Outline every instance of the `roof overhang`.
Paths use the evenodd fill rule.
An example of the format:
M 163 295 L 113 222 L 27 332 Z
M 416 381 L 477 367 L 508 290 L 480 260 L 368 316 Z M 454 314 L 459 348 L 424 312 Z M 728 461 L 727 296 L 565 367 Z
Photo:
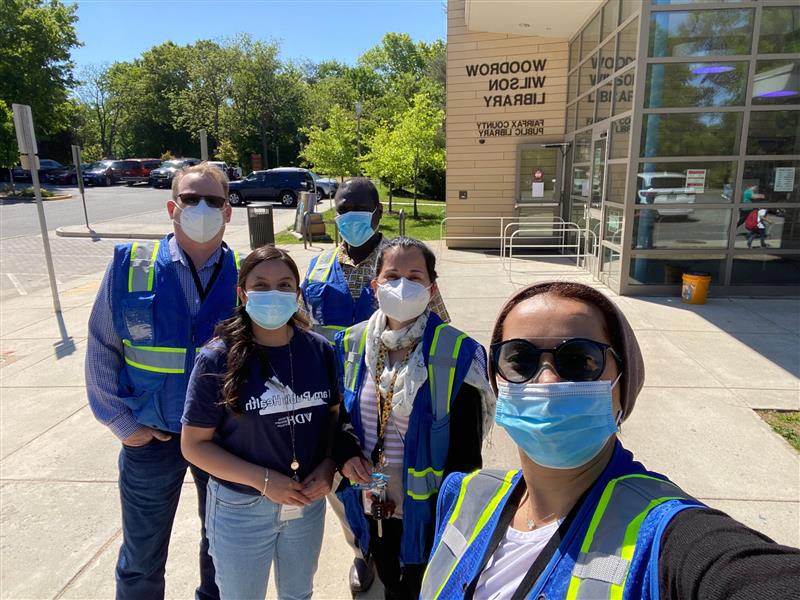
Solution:
M 577 32 L 579 28 L 605 0 L 465 0 L 465 20 L 468 30 L 475 32 L 501 33 L 541 37 L 570 38 Z

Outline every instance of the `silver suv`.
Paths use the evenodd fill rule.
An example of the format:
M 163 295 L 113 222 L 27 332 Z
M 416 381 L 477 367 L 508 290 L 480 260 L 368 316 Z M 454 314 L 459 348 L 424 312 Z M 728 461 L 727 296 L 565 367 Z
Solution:
M 684 207 L 669 208 L 664 205 L 679 204 L 688 204 L 696 202 L 694 192 L 686 189 L 686 175 L 681 173 L 659 172 L 646 172 L 637 174 L 637 192 L 638 196 L 637 205 L 657 205 L 655 208 L 659 216 L 688 216 L 694 212 L 694 208 Z

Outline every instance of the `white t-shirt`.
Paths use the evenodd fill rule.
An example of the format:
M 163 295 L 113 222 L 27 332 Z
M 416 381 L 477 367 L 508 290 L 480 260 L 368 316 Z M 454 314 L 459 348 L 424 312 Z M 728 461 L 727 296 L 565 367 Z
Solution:
M 474 596 L 475 600 L 506 600 L 512 597 L 530 568 L 546 546 L 552 536 L 558 529 L 559 521 L 555 521 L 543 527 L 532 531 L 525 532 L 509 527 L 506 533 L 481 574 L 476 587 Z
M 758 218 L 757 225 L 758 229 L 766 229 L 766 225 L 764 223 L 762 219 L 766 218 L 767 210 L 765 209 L 759 209 L 758 212 Z

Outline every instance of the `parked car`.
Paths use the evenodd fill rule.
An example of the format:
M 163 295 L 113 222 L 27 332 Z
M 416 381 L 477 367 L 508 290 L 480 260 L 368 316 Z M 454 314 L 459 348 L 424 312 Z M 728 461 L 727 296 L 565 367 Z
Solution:
M 321 199 L 326 198 L 333 198 L 339 186 L 338 180 L 332 178 L 322 178 L 312 171 L 311 174 L 313 178 L 319 195 Z
M 134 172 L 138 165 L 134 161 L 126 160 L 112 160 L 109 159 L 96 162 L 90 165 L 83 173 L 84 184 L 89 185 L 96 185 L 109 186 L 119 182 L 122 177 Z
M 129 168 L 124 169 L 124 173 L 120 176 L 120 180 L 129 186 L 133 186 L 137 183 L 148 183 L 150 172 L 161 165 L 161 159 L 125 159 L 124 163 L 130 163 Z
M 45 180 L 48 184 L 55 185 L 77 185 L 77 179 L 76 170 L 74 165 L 66 166 L 59 169 L 54 169 L 47 172 L 45 176 Z M 90 165 L 85 163 L 81 167 L 84 172 Z
M 46 179 L 47 173 L 54 170 L 63 169 L 64 165 L 52 159 L 39 159 L 39 167 L 38 171 L 40 182 L 45 183 Z M 15 181 L 32 181 L 31 172 L 19 165 L 13 168 L 13 176 Z
M 693 213 L 695 209 L 688 207 L 667 208 L 663 205 L 678 204 L 690 204 L 695 202 L 695 196 L 693 192 L 686 189 L 686 175 L 681 173 L 659 172 L 646 172 L 637 174 L 638 198 L 638 204 L 657 205 L 656 210 L 659 216 L 681 216 L 685 217 Z
M 300 192 L 307 192 L 316 193 L 316 189 L 313 176 L 309 170 L 301 168 L 283 167 L 268 170 L 252 172 L 242 180 L 230 182 L 229 191 L 229 200 L 231 205 L 235 206 L 258 200 L 269 201 L 277 201 L 286 207 L 295 206 Z
M 230 181 L 231 170 L 227 163 L 223 161 L 208 161 L 208 164 L 212 165 L 220 169 L 226 176 Z
M 149 175 L 149 184 L 156 188 L 171 186 L 174 175 L 181 169 L 199 164 L 201 161 L 195 158 L 176 158 L 162 162 L 158 168 L 152 170 Z

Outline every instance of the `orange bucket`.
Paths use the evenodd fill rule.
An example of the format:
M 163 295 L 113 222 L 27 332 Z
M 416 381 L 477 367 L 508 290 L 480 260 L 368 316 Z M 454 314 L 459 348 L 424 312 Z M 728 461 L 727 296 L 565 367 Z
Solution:
M 689 273 L 684 273 L 682 277 L 682 301 L 685 303 L 699 305 L 706 304 L 707 296 L 711 281 L 711 277 L 709 273 L 691 272 Z

